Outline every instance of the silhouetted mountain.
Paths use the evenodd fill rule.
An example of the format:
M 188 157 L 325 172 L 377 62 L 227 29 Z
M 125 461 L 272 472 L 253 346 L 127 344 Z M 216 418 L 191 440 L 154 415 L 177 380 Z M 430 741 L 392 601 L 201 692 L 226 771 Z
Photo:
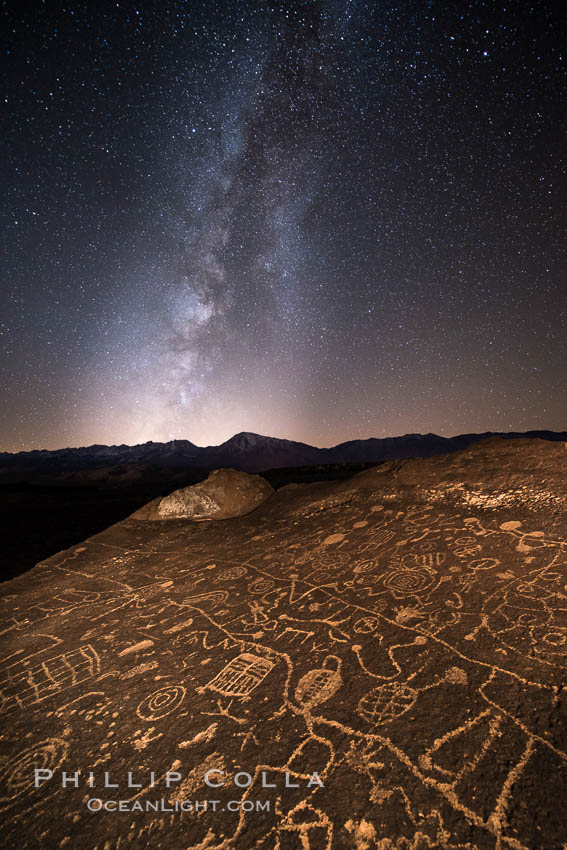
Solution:
M 329 448 L 318 448 L 300 442 L 264 436 L 243 431 L 218 446 L 199 447 L 187 440 L 175 440 L 164 443 L 149 442 L 133 446 L 122 445 L 114 446 L 95 445 L 87 447 L 0 454 L 0 481 L 57 479 L 66 484 L 101 484 L 104 478 L 119 483 L 122 476 L 131 481 L 136 478 L 192 469 L 211 469 L 229 467 L 249 472 L 259 472 L 271 469 L 301 467 L 325 464 L 376 463 L 402 458 L 435 456 L 462 450 L 479 441 L 498 435 L 506 439 L 533 437 L 551 441 L 567 441 L 567 432 L 531 431 L 525 432 L 466 434 L 448 438 L 433 434 L 411 434 L 395 437 L 348 441 Z M 86 473 L 97 470 L 98 474 L 90 476 Z M 123 467 L 118 475 L 116 467 Z
M 205 467 L 216 468 L 229 466 L 246 471 L 252 471 L 256 472 L 272 468 L 310 465 L 325 462 L 322 458 L 322 454 L 328 450 L 316 448 L 300 442 L 263 436 L 248 432 L 241 432 L 220 445 L 201 449 L 200 460 L 200 465 Z

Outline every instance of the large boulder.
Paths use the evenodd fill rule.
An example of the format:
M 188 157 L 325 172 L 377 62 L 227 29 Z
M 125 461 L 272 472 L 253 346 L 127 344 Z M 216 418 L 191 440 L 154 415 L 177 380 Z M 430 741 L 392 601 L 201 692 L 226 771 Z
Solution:
M 132 514 L 132 518 L 140 520 L 160 520 L 185 518 L 195 520 L 225 519 L 242 516 L 251 512 L 275 492 L 270 484 L 262 477 L 231 469 L 221 469 L 211 472 L 206 480 L 198 484 L 179 489 L 166 496 L 155 499 Z

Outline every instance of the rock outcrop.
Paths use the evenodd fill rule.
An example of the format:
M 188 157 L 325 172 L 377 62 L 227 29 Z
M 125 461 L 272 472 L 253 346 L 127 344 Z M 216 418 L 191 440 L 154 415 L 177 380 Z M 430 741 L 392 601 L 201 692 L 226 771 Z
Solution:
M 567 780 L 567 548 L 565 443 L 496 440 L 479 444 L 449 458 L 401 461 L 362 473 L 349 481 L 283 487 L 249 514 L 224 523 L 123 521 L 0 586 L 0 815 L 0 846 L 8 848 L 115 848 L 186 850 L 540 850 L 565 848 L 565 791 Z M 249 508 L 259 496 L 256 478 L 225 471 L 165 504 L 204 515 L 210 497 L 221 514 Z
M 220 469 L 212 472 L 205 481 L 195 485 L 179 489 L 164 497 L 155 499 L 135 512 L 131 517 L 135 519 L 156 521 L 172 519 L 217 520 L 243 516 L 251 512 L 275 492 L 265 479 L 258 475 L 253 475 L 231 469 Z

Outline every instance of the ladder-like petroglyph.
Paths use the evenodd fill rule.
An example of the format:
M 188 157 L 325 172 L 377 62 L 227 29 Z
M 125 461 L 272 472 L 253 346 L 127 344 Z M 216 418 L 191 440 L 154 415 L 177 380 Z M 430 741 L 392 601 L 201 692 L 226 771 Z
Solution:
M 247 652 L 239 655 L 228 663 L 213 679 L 204 686 L 203 690 L 208 689 L 230 697 L 249 697 L 252 692 L 273 669 L 274 664 L 269 660 Z
M 42 653 L 16 661 L 0 670 L 0 715 L 13 711 L 26 709 L 74 686 L 79 685 L 96 676 L 100 671 L 100 658 L 92 645 L 87 644 L 55 656 L 49 656 L 43 660 L 39 657 Z

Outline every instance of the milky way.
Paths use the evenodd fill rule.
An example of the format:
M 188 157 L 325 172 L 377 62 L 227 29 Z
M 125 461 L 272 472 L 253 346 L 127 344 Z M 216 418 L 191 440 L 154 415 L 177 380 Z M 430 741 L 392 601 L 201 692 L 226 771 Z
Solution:
M 431 431 L 447 435 L 470 431 L 565 427 L 565 259 L 560 220 L 567 189 L 561 158 L 565 131 L 560 26 L 551 4 L 405 2 L 396 6 L 350 0 L 269 3 L 229 2 L 5 3 L 4 32 L 2 196 L 3 256 L 0 324 L 5 390 L 0 435 L 2 450 L 185 438 L 206 446 L 245 430 L 329 445 L 351 438 Z

